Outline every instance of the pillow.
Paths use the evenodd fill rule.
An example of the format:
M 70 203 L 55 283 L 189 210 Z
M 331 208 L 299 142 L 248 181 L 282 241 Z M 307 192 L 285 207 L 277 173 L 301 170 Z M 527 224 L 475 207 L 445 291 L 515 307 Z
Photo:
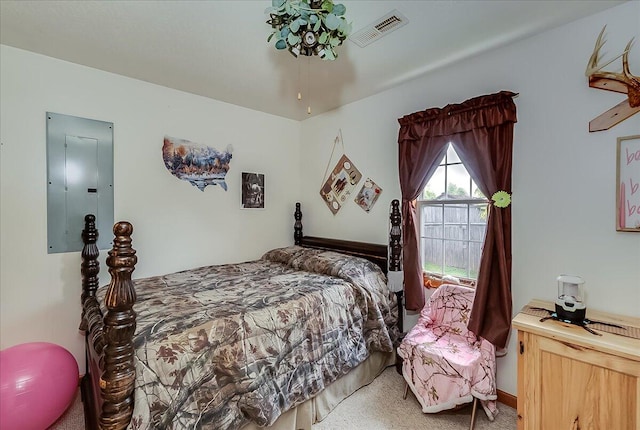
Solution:
M 273 249 L 266 252 L 261 258 L 261 259 L 283 264 L 288 265 L 301 253 L 305 250 L 303 249 L 305 248 L 296 245 L 287 247 Z
M 274 249 L 267 252 L 262 256 L 262 259 L 287 265 L 293 269 L 334 276 L 343 277 L 342 272 L 347 271 L 352 272 L 355 268 L 359 272 L 377 273 L 384 278 L 384 275 L 379 267 L 374 263 L 361 257 L 351 256 L 339 253 L 339 251 L 331 251 L 309 248 L 294 245 L 287 247 Z

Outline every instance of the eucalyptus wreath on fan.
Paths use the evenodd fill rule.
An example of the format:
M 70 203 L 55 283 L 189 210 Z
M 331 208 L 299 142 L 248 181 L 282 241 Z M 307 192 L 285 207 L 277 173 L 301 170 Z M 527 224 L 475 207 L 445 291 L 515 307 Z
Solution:
M 275 48 L 279 50 L 288 49 L 290 53 L 296 57 L 300 55 L 310 56 L 316 55 L 325 60 L 333 60 L 337 58 L 336 47 L 341 45 L 351 32 L 353 26 L 345 19 L 346 7 L 342 4 L 336 4 L 331 0 L 272 0 L 272 6 L 266 9 L 265 13 L 270 14 L 270 19 L 266 22 L 274 28 L 267 41 L 275 40 Z

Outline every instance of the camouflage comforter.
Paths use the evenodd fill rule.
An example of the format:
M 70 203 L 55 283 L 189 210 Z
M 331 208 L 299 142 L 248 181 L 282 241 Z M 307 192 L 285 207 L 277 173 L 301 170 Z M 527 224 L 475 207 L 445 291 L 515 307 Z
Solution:
M 395 324 L 396 305 L 388 293 L 382 272 L 367 260 L 293 246 L 269 251 L 259 260 L 237 264 L 211 266 L 135 281 L 138 299 L 134 308 L 137 314 L 137 327 L 135 336 L 136 370 L 135 408 L 129 429 L 238 429 L 250 421 L 263 426 L 272 424 L 280 414 L 312 397 L 367 358 L 371 351 L 393 351 L 389 328 Z

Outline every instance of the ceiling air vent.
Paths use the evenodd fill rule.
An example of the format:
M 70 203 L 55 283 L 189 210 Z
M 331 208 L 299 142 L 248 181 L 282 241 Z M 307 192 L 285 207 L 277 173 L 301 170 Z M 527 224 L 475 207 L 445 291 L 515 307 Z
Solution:
M 394 10 L 362 29 L 352 34 L 349 39 L 361 47 L 364 47 L 408 23 L 408 19 L 397 10 Z

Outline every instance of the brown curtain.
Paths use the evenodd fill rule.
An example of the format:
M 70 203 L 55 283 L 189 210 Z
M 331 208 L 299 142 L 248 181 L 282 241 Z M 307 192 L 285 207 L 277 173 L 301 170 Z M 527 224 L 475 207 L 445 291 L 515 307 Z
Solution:
M 446 152 L 447 144 L 451 142 L 471 176 L 482 192 L 490 198 L 496 191 L 503 190 L 511 194 L 511 179 L 513 136 L 513 125 L 516 121 L 516 108 L 512 99 L 515 94 L 507 91 L 479 97 L 441 108 L 432 108 L 400 118 L 399 145 L 399 174 L 402 197 L 403 235 L 403 245 L 406 309 L 419 311 L 425 304 L 419 248 L 419 234 L 416 209 L 414 203 Z M 487 222 L 487 232 L 480 264 L 474 303 L 468 328 L 500 348 L 506 346 L 510 326 L 512 306 L 511 297 L 511 207 L 497 208 L 491 205 Z

